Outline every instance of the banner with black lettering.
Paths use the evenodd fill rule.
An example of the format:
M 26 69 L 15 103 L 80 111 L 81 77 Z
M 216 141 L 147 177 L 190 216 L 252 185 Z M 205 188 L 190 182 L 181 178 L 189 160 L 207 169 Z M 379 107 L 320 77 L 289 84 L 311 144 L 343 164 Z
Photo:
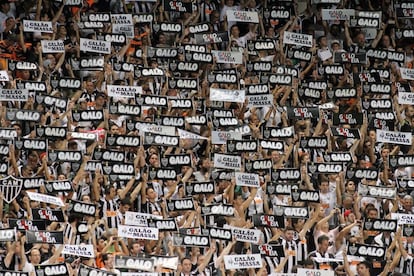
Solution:
M 52 22 L 50 21 L 41 21 L 27 20 L 23 20 L 23 31 L 26 32 L 36 32 L 51 33 L 55 32 L 53 30 Z
M 226 12 L 227 20 L 229 22 L 238 22 L 255 23 L 259 23 L 259 19 L 258 12 L 254 11 L 245 11 L 228 9 Z
M 246 96 L 247 102 L 247 107 L 261 107 L 272 106 L 273 104 L 273 94 L 262 94 L 260 95 L 248 95 Z
M 394 144 L 411 145 L 412 143 L 412 133 L 410 132 L 406 132 L 388 131 L 377 129 L 376 132 L 376 138 L 377 142 L 389 143 Z
M 59 206 L 64 206 L 64 204 L 61 198 L 53 196 L 43 194 L 39 193 L 26 191 L 27 195 L 29 196 L 30 200 L 42 202 Z
M 134 38 L 134 22 L 132 16 L 132 14 L 111 14 L 111 29 L 113 33 L 118 34 L 123 34 L 127 37 L 130 38 Z M 112 44 L 112 39 L 109 39 L 105 41 L 110 41 Z
M 261 230 L 255 229 L 251 229 L 235 227 L 230 226 L 229 228 L 231 229 L 233 237 L 238 241 L 243 242 L 251 243 L 255 244 L 259 244 L 261 235 Z M 225 229 L 226 227 L 228 225 L 225 225 Z
M 173 245 L 177 246 L 192 247 L 210 247 L 210 238 L 209 236 L 201 235 L 191 235 L 177 234 L 173 234 L 172 238 L 173 242 Z
M 90 276 L 94 275 L 105 276 L 117 276 L 117 274 L 116 273 L 112 273 L 105 270 L 101 270 L 96 268 L 87 266 L 81 263 L 80 266 L 78 273 L 82 276 Z M 118 256 L 117 254 L 116 256 Z
M 140 86 L 132 86 L 112 85 L 107 85 L 107 88 L 108 96 L 112 97 L 129 98 L 135 98 L 138 94 L 142 94 L 142 87 Z
M 216 168 L 229 169 L 240 171 L 241 169 L 241 160 L 242 162 L 241 156 L 236 155 L 232 155 L 215 153 L 214 156 L 213 166 Z
M 337 20 L 341 21 L 345 21 L 349 20 L 351 16 L 355 16 L 355 10 L 353 9 L 322 9 L 321 11 L 323 20 L 331 20 L 335 21 Z
M 400 69 L 401 77 L 406 80 L 414 80 L 414 69 L 400 67 Z
M 158 240 L 159 236 L 159 232 L 157 228 L 145 227 L 134 226 L 126 225 L 118 225 L 118 237 L 137 239 L 154 240 Z
M 15 101 L 20 102 L 27 101 L 29 96 L 29 91 L 26 89 L 1 89 L 0 92 L 0 102 L 9 101 Z
M 72 255 L 82 257 L 88 258 L 92 258 L 95 257 L 94 249 L 93 245 L 89 244 L 80 245 L 76 245 L 64 244 L 64 247 L 62 251 L 62 254 Z
M 297 272 L 299 273 L 296 275 L 310 275 L 327 276 L 335 276 L 335 271 L 331 270 L 315 269 L 302 268 L 298 268 Z M 283 276 L 283 275 L 284 274 L 280 275 Z M 274 275 L 277 276 L 279 275 Z
M 378 186 L 366 185 L 359 183 L 358 188 L 358 194 L 363 196 L 370 197 L 386 199 L 395 199 L 397 195 L 397 192 L 396 187 L 382 187 Z
M 143 271 L 153 271 L 154 269 L 154 260 L 150 258 L 146 258 L 127 256 L 116 255 L 114 264 L 115 268 L 122 269 L 134 270 Z
M 258 227 L 262 227 L 281 228 L 285 228 L 285 220 L 283 216 L 279 216 L 263 214 L 254 214 L 253 217 L 253 222 L 254 226 Z
M 235 172 L 235 175 L 236 185 L 240 186 L 255 187 L 257 188 L 260 187 L 259 175 L 254 173 L 249 173 Z
M 66 263 L 60 263 L 58 264 L 36 265 L 35 269 L 36 275 L 37 276 L 62 276 L 69 275 L 69 271 Z
M 17 237 L 17 233 L 15 228 L 11 229 L 0 229 L 0 242 L 9 242 L 16 241 Z
M 65 50 L 65 46 L 63 40 L 41 40 L 42 52 L 45 53 L 63 53 Z
M 262 259 L 260 254 L 245 254 L 241 255 L 225 255 L 224 258 L 225 269 L 242 269 L 257 268 L 261 268 L 262 266 Z
M 80 50 L 86 52 L 98 53 L 105 54 L 110 54 L 111 52 L 111 42 L 109 41 L 94 40 L 92 39 L 80 38 Z
M 363 244 L 358 244 L 354 243 L 356 244 L 348 244 L 348 248 L 347 253 L 348 255 L 364 257 L 370 259 L 374 259 L 381 260 L 385 258 L 386 247 L 382 247 L 378 246 Z
M 394 213 L 391 213 L 391 219 L 396 220 L 397 220 L 398 224 L 398 225 L 402 225 L 407 224 L 414 225 L 414 214 L 395 213 Z
M 28 243 L 37 243 L 56 244 L 63 244 L 63 232 L 61 231 L 26 231 L 27 244 Z
M 162 219 L 162 216 L 159 216 L 146 213 L 142 213 L 127 211 L 125 214 L 125 223 L 126 225 L 141 226 L 148 226 L 148 220 L 155 219 Z
M 313 36 L 311 35 L 304 34 L 291 32 L 285 31 L 283 37 L 283 42 L 284 44 L 288 44 L 305 47 L 311 48 L 313 44 Z
M 233 64 L 243 64 L 243 53 L 241 52 L 230 51 L 226 51 L 212 50 L 211 52 L 216 59 L 216 63 Z

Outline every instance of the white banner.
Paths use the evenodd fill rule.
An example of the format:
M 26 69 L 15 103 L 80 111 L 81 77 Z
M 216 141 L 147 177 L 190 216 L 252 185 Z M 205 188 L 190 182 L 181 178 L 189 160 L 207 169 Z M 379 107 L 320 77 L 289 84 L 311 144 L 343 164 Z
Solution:
M 27 101 L 28 99 L 29 93 L 27 89 L 1 89 L 0 92 L 0 101 Z
M 230 227 L 232 234 L 233 237 L 238 241 L 251 243 L 255 244 L 259 244 L 260 240 L 261 232 L 261 230 L 257 229 L 250 229 L 235 227 Z
M 403 104 L 414 105 L 414 93 L 410 92 L 398 92 L 398 102 L 399 104 Z
M 245 90 L 234 90 L 224 89 L 214 88 L 210 88 L 210 100 L 213 101 L 234 102 L 244 103 L 245 99 Z
M 64 43 L 62 40 L 41 40 L 42 50 L 43 53 L 61 53 L 65 52 Z
M 235 172 L 236 185 L 240 186 L 257 187 L 257 188 L 260 187 L 259 175 L 258 174 L 250 173 Z
M 391 213 L 391 219 L 396 220 L 397 220 L 397 224 L 400 225 L 408 224 L 413 225 L 414 223 L 414 214 L 410 214 L 396 213 Z
M 215 153 L 214 156 L 214 167 L 217 168 L 230 169 L 240 171 L 241 169 L 241 156 L 229 155 Z
M 176 128 L 172 126 L 165 126 L 152 124 L 150 125 L 142 123 L 137 123 L 140 131 L 141 136 L 142 135 L 146 132 L 154 133 L 159 134 L 173 136 L 175 136 L 176 130 Z
M 322 19 L 325 20 L 342 20 L 340 21 L 350 20 L 350 16 L 355 16 L 355 10 L 353 9 L 322 9 Z
M 75 256 L 90 258 L 94 258 L 95 256 L 95 252 L 92 244 L 77 245 L 71 244 L 65 244 L 63 247 L 62 254 L 74 255 Z
M 403 79 L 410 80 L 414 80 L 414 69 L 406 68 L 402 68 L 401 66 L 400 70 L 401 76 Z
M 26 192 L 30 199 L 30 200 L 42 202 L 59 206 L 65 206 L 61 198 L 44 194 L 33 192 L 28 191 Z
M 162 216 L 153 215 L 148 213 L 141 213 L 137 212 L 127 211 L 125 214 L 125 223 L 126 225 L 139 226 L 144 226 L 144 227 L 148 226 L 148 219 L 155 218 L 162 219 Z
M 142 94 L 142 87 L 140 86 L 132 86 L 112 85 L 107 85 L 107 90 L 108 96 L 112 97 L 131 98 L 135 98 L 137 94 Z
M 133 38 L 134 36 L 134 30 L 132 14 L 111 14 L 112 32 L 118 34 L 118 33 L 123 34 L 125 34 L 127 38 Z
M 158 276 L 158 273 L 154 272 L 121 272 L 121 276 Z
M 118 225 L 118 236 L 120 237 L 136 239 L 153 240 L 158 240 L 159 235 L 159 231 L 158 228 L 145 227 L 141 227 L 125 225 Z
M 310 269 L 298 268 L 297 272 L 299 276 L 300 275 L 310 275 L 327 276 L 335 276 L 335 272 L 332 270 L 326 270 Z
M 7 71 L 5 70 L 0 70 L 0 81 L 9 81 L 9 76 Z
M 261 255 L 259 254 L 243 254 L 241 255 L 225 255 L 224 258 L 225 269 L 229 270 L 230 269 L 238 269 L 257 268 L 261 268 L 262 266 L 262 262 Z
M 54 33 L 52 23 L 51 21 L 39 21 L 27 20 L 23 20 L 24 33 L 25 32 L 37 32 L 50 33 Z
M 216 131 L 212 131 L 211 134 L 211 139 L 212 139 L 211 143 L 214 144 L 223 145 L 224 143 L 225 145 L 227 140 L 240 140 L 242 139 L 242 135 L 240 132 Z
M 261 107 L 272 106 L 273 104 L 273 94 L 264 94 L 260 95 L 250 95 L 246 96 L 247 102 L 248 102 L 247 106 L 248 108 L 253 107 Z
M 97 53 L 110 54 L 111 52 L 111 42 L 98 40 L 88 39 L 84 38 L 80 38 L 80 49 L 81 51 Z
M 412 133 L 410 132 L 405 132 L 389 131 L 377 129 L 376 132 L 376 138 L 377 142 L 390 143 L 394 144 L 411 145 L 412 143 Z
M 297 33 L 285 31 L 284 33 L 283 42 L 285 44 L 290 44 L 298 46 L 308 47 L 311 48 L 313 43 L 313 36 L 311 35 Z
M 216 59 L 217 64 L 218 63 L 233 64 L 243 64 L 243 56 L 242 52 L 237 51 L 224 51 L 212 50 L 211 52 Z
M 209 138 L 201 136 L 197 134 L 183 130 L 178 128 L 177 130 L 178 132 L 178 136 L 183 139 L 193 139 L 198 140 L 198 139 L 202 140 L 206 140 Z
M 259 20 L 258 13 L 254 11 L 249 11 L 231 10 L 227 10 L 226 14 L 227 16 L 227 21 L 230 22 L 242 22 L 255 23 L 259 23 Z
M 65 244 L 63 249 L 62 254 L 75 255 L 75 256 L 91 258 L 95 257 L 93 245 L 73 245 Z

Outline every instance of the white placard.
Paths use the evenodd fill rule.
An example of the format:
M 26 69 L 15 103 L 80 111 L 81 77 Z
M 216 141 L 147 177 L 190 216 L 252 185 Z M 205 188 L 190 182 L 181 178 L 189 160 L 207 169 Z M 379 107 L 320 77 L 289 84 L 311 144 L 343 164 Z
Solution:
M 213 101 L 233 102 L 244 103 L 245 99 L 245 90 L 234 90 L 224 89 L 214 88 L 210 88 L 210 100 Z
M 410 92 L 398 92 L 398 102 L 399 104 L 403 104 L 414 105 L 414 93 Z
M 264 94 L 260 95 L 250 95 L 246 96 L 247 102 L 248 102 L 247 106 L 248 108 L 253 107 L 261 107 L 272 106 L 273 104 L 273 94 Z
M 258 174 L 250 173 L 235 172 L 235 175 L 236 185 L 240 186 L 255 187 L 260 187 L 259 175 Z
M 62 254 L 74 255 L 75 256 L 91 258 L 95 257 L 93 245 L 73 245 L 65 244 L 63 250 L 62 249 Z
M 43 53 L 61 53 L 65 52 L 64 43 L 62 40 L 41 40 L 42 50 Z
M 50 33 L 54 33 L 53 28 L 52 22 L 50 21 L 39 21 L 27 20 L 23 20 L 23 21 L 24 32 L 37 32 Z
M 27 89 L 1 89 L 0 92 L 0 101 L 19 101 L 17 102 L 23 101 L 27 101 L 28 99 L 29 93 Z
M 325 20 L 342 20 L 340 21 L 350 20 L 350 16 L 355 16 L 355 10 L 353 9 L 322 9 L 322 19 Z
M 7 71 L 5 70 L 0 70 L 0 81 L 9 81 L 9 76 Z
M 217 131 L 212 131 L 211 134 L 211 139 L 212 139 L 211 143 L 221 145 L 226 144 L 226 141 L 231 139 L 232 140 L 241 140 L 242 138 L 242 134 L 239 132 L 218 131 Z
M 241 156 L 230 155 L 214 153 L 214 167 L 216 168 L 229 169 L 240 171 L 241 169 Z
M 152 258 L 154 261 L 154 267 L 161 267 L 176 270 L 178 266 L 179 261 L 178 256 L 172 257 L 155 256 L 151 256 L 151 260 Z
M 29 197 L 30 200 L 42 202 L 59 206 L 65 206 L 61 198 L 53 196 L 51 196 L 39 193 L 27 191 L 28 192 L 26 192 Z
M 161 219 L 164 217 L 160 216 L 154 215 L 147 213 L 141 213 L 137 212 L 127 211 L 125 214 L 125 223 L 126 225 L 139 226 L 144 226 L 144 227 L 148 226 L 148 219 L 155 218 Z
M 414 69 L 406 68 L 402 68 L 401 66 L 400 70 L 401 76 L 403 79 L 410 80 L 414 80 Z
M 127 38 L 133 38 L 134 36 L 134 32 L 133 19 L 132 14 L 111 14 L 112 32 L 115 33 L 125 34 Z
M 226 14 L 227 16 L 227 21 L 230 22 L 242 22 L 255 23 L 259 23 L 259 20 L 258 13 L 254 11 L 249 11 L 231 10 L 227 10 Z
M 138 124 L 138 128 L 140 131 L 141 136 L 142 134 L 143 136 L 145 132 L 147 132 L 159 134 L 173 136 L 175 136 L 176 130 L 176 128 L 172 126 L 167 126 L 157 125 L 153 124 L 149 125 L 142 123 L 136 123 Z
M 136 239 L 153 240 L 158 240 L 159 235 L 159 231 L 158 228 L 146 227 L 141 227 L 125 225 L 118 225 L 118 236 L 120 237 Z
M 158 276 L 158 273 L 154 272 L 121 272 L 121 276 Z
M 177 130 L 178 132 L 178 136 L 183 139 L 187 139 L 202 140 L 206 140 L 209 138 L 201 136 L 197 134 L 183 130 L 178 128 Z
M 242 52 L 237 51 L 224 51 L 212 50 L 211 52 L 216 59 L 217 64 L 218 63 L 233 64 L 243 64 L 243 56 Z
M 311 35 L 304 34 L 291 32 L 285 31 L 284 34 L 283 39 L 283 43 L 286 44 L 290 44 L 298 46 L 308 47 L 311 48 L 313 43 L 313 36 Z
M 300 275 L 310 275 L 327 276 L 335 276 L 335 272 L 330 270 L 326 270 L 310 269 L 298 268 L 297 272 L 299 276 Z
M 405 132 L 389 131 L 377 129 L 376 132 L 376 138 L 377 142 L 390 143 L 394 144 L 411 145 L 412 143 L 412 133 L 410 132 Z
M 255 244 L 259 244 L 260 240 L 261 232 L 261 230 L 257 229 L 250 229 L 235 227 L 230 227 L 232 234 L 233 237 L 238 241 L 251 243 Z
M 135 98 L 137 94 L 142 94 L 142 87 L 140 86 L 132 86 L 112 85 L 107 85 L 107 90 L 108 96 L 112 97 L 131 98 Z
M 88 39 L 84 38 L 80 38 L 80 50 L 86 52 L 109 54 L 111 53 L 111 42 L 99 40 Z
M 410 225 L 414 224 L 414 214 L 395 213 L 394 213 L 391 213 L 391 219 L 396 220 L 398 225 L 410 224 Z
M 261 255 L 259 254 L 243 254 L 241 255 L 225 255 L 224 258 L 225 269 L 229 270 L 230 269 L 238 269 L 257 268 L 261 268 L 262 266 L 262 262 Z

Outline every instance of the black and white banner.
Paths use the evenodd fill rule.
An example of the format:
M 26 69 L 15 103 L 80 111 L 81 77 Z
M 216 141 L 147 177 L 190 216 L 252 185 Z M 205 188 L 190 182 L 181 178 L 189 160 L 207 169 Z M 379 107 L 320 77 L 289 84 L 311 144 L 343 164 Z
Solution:
M 185 186 L 185 191 L 187 196 L 190 196 L 198 194 L 214 194 L 215 192 L 215 187 L 216 187 L 214 182 L 193 182 L 189 183 L 186 183 Z
M 52 22 L 50 21 L 41 21 L 27 20 L 23 20 L 23 31 L 26 32 L 37 32 L 50 33 L 54 33 L 53 28 Z
M 60 222 L 64 222 L 64 218 L 63 211 L 61 210 L 53 210 L 45 209 L 33 208 L 32 211 L 32 215 L 34 220 L 44 220 Z
M 376 138 L 377 142 L 380 142 L 394 144 L 411 145 L 412 143 L 412 133 L 410 132 L 406 132 L 388 131 L 377 129 L 376 132 Z
M 233 64 L 243 64 L 243 54 L 242 52 L 226 51 L 212 50 L 211 52 L 216 59 L 216 63 Z
M 20 194 L 23 184 L 23 180 L 15 178 L 15 177 L 10 175 L 8 176 L 0 179 L 0 190 L 3 196 L 3 200 L 7 203 L 9 204 Z M 2 163 L 0 167 L 5 167 Z M 5 172 L 1 174 L 6 174 Z
M 240 162 L 242 161 L 241 156 L 235 155 L 230 155 L 215 153 L 213 163 L 215 168 L 230 169 L 240 171 L 242 163 Z
M 94 275 L 105 276 L 116 276 L 117 274 L 102 270 L 92 267 L 87 266 L 81 263 L 80 266 L 79 271 L 79 275 L 84 276 L 90 276 Z
M 18 219 L 13 219 L 9 218 L 9 227 L 14 228 L 19 231 L 23 232 L 28 231 L 39 231 L 46 230 L 46 225 L 44 220 L 38 220 Z
M 311 48 L 313 44 L 313 36 L 311 35 L 304 34 L 291 32 L 285 31 L 284 34 L 283 39 L 283 43 L 285 44 L 289 44 L 298 46 L 307 47 Z
M 158 228 L 147 227 L 143 227 L 127 225 L 118 225 L 118 235 L 119 237 L 135 239 L 154 240 L 158 240 L 159 236 L 159 232 Z
M 63 232 L 61 231 L 26 231 L 27 244 L 28 243 L 37 243 L 56 244 L 63 244 Z
M 306 219 L 309 218 L 309 211 L 308 207 L 301 207 L 287 206 L 277 205 L 273 205 L 273 210 L 275 215 L 278 216 L 284 216 L 289 217 Z
M 376 219 L 366 219 L 364 222 L 363 226 L 363 230 L 372 231 L 378 231 L 382 232 L 384 231 L 395 232 L 397 229 L 397 220 Z
M 17 235 L 16 229 L 12 228 L 14 229 L 0 229 L 0 241 L 3 242 L 11 241 L 15 241 L 17 237 L 16 235 Z
M 259 227 L 268 227 L 281 228 L 285 228 L 285 220 L 283 216 L 279 216 L 262 214 L 257 214 L 253 215 L 253 222 L 254 226 Z
M 255 229 L 250 229 L 235 227 L 229 227 L 231 230 L 233 236 L 237 241 L 251 243 L 255 244 L 259 244 L 260 238 L 262 233 L 261 230 Z
M 14 101 L 23 102 L 28 100 L 29 95 L 29 91 L 26 89 L 0 89 L 0 102 L 10 101 Z
M 86 52 L 109 54 L 111 53 L 111 42 L 107 41 L 96 40 L 83 38 L 80 38 L 80 50 Z
M 230 269 L 242 269 L 257 268 L 261 268 L 262 266 L 262 259 L 260 254 L 245 254 L 241 255 L 225 255 L 224 258 L 225 269 L 229 270 Z
M 319 203 L 320 201 L 320 196 L 319 191 L 314 191 L 298 189 L 291 189 L 291 197 L 293 202 L 308 202 Z
M 395 187 L 382 187 L 369 185 L 365 185 L 361 183 L 359 183 L 358 188 L 358 194 L 365 197 L 371 197 L 385 199 L 395 199 L 397 195 L 397 191 Z
M 144 145 L 151 145 L 168 146 L 175 147 L 179 145 L 180 138 L 177 136 L 159 135 L 146 132 L 144 136 Z
M 69 202 L 69 206 L 68 211 L 73 214 L 73 213 L 76 214 L 83 216 L 95 216 L 96 212 L 96 206 L 95 204 L 81 201 L 74 200 L 70 200 Z
M 234 216 L 234 207 L 231 205 L 221 204 L 217 204 L 215 205 L 210 205 L 201 207 L 201 211 L 203 215 L 207 215 L 226 216 Z
M 43 53 L 63 53 L 65 50 L 64 42 L 61 40 L 41 40 L 42 50 Z
M 107 85 L 107 92 L 109 97 L 131 98 L 135 98 L 138 94 L 142 94 L 142 87 L 140 86 L 131 86 L 113 85 Z
M 115 268 L 132 270 L 145 271 L 153 271 L 154 269 L 154 260 L 151 258 L 146 258 L 127 256 L 116 255 L 115 258 L 114 264 Z
M 209 236 L 199 235 L 190 235 L 178 234 L 174 235 L 173 233 L 172 239 L 175 246 L 196 247 L 210 247 L 210 238 Z
M 60 263 L 58 264 L 36 265 L 36 270 L 35 268 L 36 276 L 62 276 L 69 275 L 69 271 L 66 263 Z
M 222 228 L 214 227 L 207 226 L 207 230 L 208 228 L 210 238 L 213 239 L 223 240 L 230 241 L 232 240 L 232 233 L 230 229 L 226 229 Z
M 196 44 L 212 44 L 225 42 L 229 41 L 229 39 L 228 32 L 217 32 L 215 33 L 211 33 L 195 34 L 194 37 L 196 41 Z
M 254 11 L 245 11 L 228 9 L 226 13 L 227 17 L 227 21 L 232 22 L 240 22 L 255 23 L 259 23 L 259 19 L 258 12 Z
M 187 197 L 189 198 L 176 199 L 172 199 L 167 202 L 167 208 L 169 212 L 178 211 L 184 211 L 195 210 L 195 207 L 194 202 L 192 197 Z
M 41 113 L 37 111 L 33 110 L 27 110 L 11 109 L 7 109 L 6 114 L 6 119 L 12 121 L 21 121 L 36 122 L 40 122 L 41 117 Z
M 390 155 L 389 158 L 389 163 L 390 167 L 394 168 L 399 167 L 414 167 L 414 155 Z
M 235 172 L 235 177 L 236 185 L 240 186 L 255 187 L 257 188 L 260 187 L 259 175 L 254 173 L 249 173 Z
M 364 257 L 366 258 L 373 259 L 381 260 L 384 259 L 386 251 L 386 247 L 382 247 L 378 246 L 363 244 L 348 244 L 348 248 L 347 253 L 348 255 Z

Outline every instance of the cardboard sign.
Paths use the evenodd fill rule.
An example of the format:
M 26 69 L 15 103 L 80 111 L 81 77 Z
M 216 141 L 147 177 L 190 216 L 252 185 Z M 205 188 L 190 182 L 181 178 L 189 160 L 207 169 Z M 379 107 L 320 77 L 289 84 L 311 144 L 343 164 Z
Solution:
M 43 53 L 62 53 L 65 51 L 65 47 L 63 41 L 61 40 L 41 40 L 42 50 Z
M 376 138 L 377 142 L 389 143 L 394 144 L 411 145 L 412 143 L 412 133 L 408 132 L 387 131 L 383 130 L 377 130 L 376 133 Z
M 1 89 L 0 92 L 0 100 L 1 102 L 6 101 L 13 101 L 24 102 L 28 100 L 29 95 L 29 91 L 26 89 Z
M 285 44 L 289 44 L 298 46 L 307 47 L 311 48 L 313 44 L 313 36 L 311 35 L 296 33 L 285 31 L 284 34 L 283 39 L 283 43 Z
M 227 21 L 232 22 L 240 22 L 255 23 L 259 23 L 259 20 L 258 13 L 254 11 L 248 11 L 232 10 L 228 9 L 226 13 L 227 17 Z
M 26 32 L 37 32 L 50 33 L 54 33 L 52 23 L 51 21 L 39 21 L 27 20 L 23 20 L 23 31 Z
M 259 254 L 248 254 L 246 255 L 226 255 L 224 256 L 224 260 L 225 268 L 228 269 L 240 269 L 257 268 L 261 268 L 262 266 L 262 262 L 261 255 Z
M 86 52 L 109 54 L 111 53 L 111 42 L 98 40 L 88 39 L 84 38 L 80 38 L 80 50 Z

